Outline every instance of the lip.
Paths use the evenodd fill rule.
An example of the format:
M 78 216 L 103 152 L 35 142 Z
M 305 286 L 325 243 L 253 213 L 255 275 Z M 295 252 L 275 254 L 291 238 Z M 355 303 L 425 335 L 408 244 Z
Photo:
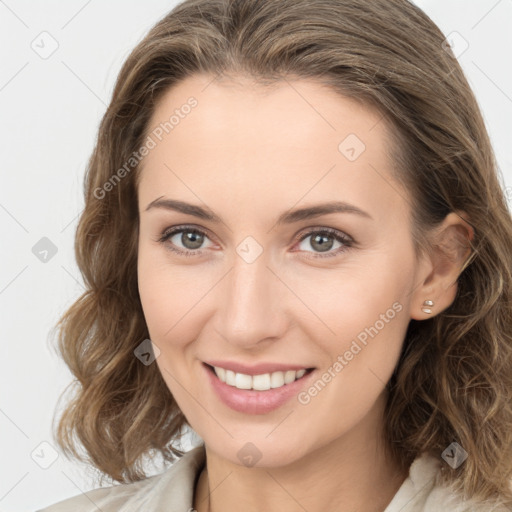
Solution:
M 242 363 L 226 361 L 216 360 L 214 361 L 204 361 L 207 365 L 219 367 L 239 373 L 247 374 L 252 376 L 262 374 L 271 373 L 279 371 L 285 371 L 292 370 L 297 371 L 303 369 L 314 369 L 305 365 L 297 365 L 274 363 L 268 362 L 250 366 Z
M 212 368 L 203 362 L 202 366 L 210 383 L 218 398 L 227 406 L 236 411 L 247 414 L 264 414 L 272 412 L 287 403 L 292 397 L 297 395 L 304 387 L 308 386 L 316 372 L 315 368 L 290 384 L 286 384 L 279 388 L 272 388 L 268 390 L 261 391 L 255 390 L 240 390 L 221 381 L 217 376 Z M 285 368 L 292 369 L 289 365 Z M 305 367 L 297 367 L 297 369 L 301 369 Z

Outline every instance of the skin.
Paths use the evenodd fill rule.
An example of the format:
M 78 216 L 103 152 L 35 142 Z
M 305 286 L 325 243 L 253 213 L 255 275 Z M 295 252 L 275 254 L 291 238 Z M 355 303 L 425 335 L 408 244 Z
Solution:
M 376 512 L 384 510 L 406 477 L 388 455 L 381 435 L 387 383 L 397 363 L 409 321 L 428 319 L 449 306 L 455 297 L 457 276 L 467 252 L 461 249 L 460 240 L 472 237 L 471 227 L 452 212 L 436 233 L 451 250 L 450 258 L 438 251 L 416 260 L 411 237 L 411 198 L 391 177 L 392 162 L 387 152 L 387 126 L 378 113 L 311 80 L 287 80 L 268 90 L 246 78 L 215 80 L 210 75 L 193 75 L 169 90 L 158 104 L 149 123 L 150 130 L 165 121 L 193 95 L 199 104 L 145 156 L 138 191 L 140 220 L 138 270 L 140 296 L 151 339 L 160 351 L 155 363 L 189 423 L 205 442 L 207 462 L 197 484 L 193 505 L 198 512 L 331 510 Z M 217 398 L 202 369 L 202 360 L 227 359 L 253 364 L 264 361 L 282 362 L 317 368 L 319 376 L 347 351 L 358 334 L 374 324 L 396 302 L 402 308 L 306 406 L 294 398 L 268 414 L 245 414 L 230 409 Z M 282 226 L 275 223 L 283 211 L 341 199 L 367 212 L 372 219 L 350 213 L 332 213 Z M 150 202 L 162 196 L 209 208 L 224 220 L 218 223 L 162 208 L 146 209 Z M 312 229 L 333 228 L 356 242 L 338 255 L 323 258 Z M 194 245 L 179 233 L 165 242 L 156 241 L 166 229 L 184 224 L 206 231 L 200 254 L 185 256 L 170 252 L 170 245 L 192 253 Z M 367 148 L 352 162 L 337 147 L 349 134 L 356 134 Z M 237 246 L 250 235 L 263 251 L 251 264 L 237 254 Z M 262 457 L 253 467 L 244 466 L 236 454 L 249 441 L 257 447 Z M 333 255 L 344 244 L 327 234 L 328 252 Z M 436 302 L 431 315 L 420 311 L 425 298 Z

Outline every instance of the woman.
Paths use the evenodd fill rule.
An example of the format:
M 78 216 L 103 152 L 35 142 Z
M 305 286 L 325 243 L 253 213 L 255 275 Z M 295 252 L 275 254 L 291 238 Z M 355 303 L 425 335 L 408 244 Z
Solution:
M 77 230 L 76 257 L 88 289 L 60 321 L 59 349 L 80 385 L 59 422 L 57 439 L 64 451 L 85 460 L 122 485 L 95 490 L 43 509 L 52 512 L 67 510 L 266 511 L 512 511 L 512 319 L 511 286 L 512 222 L 497 174 L 492 148 L 475 98 L 442 33 L 422 11 L 406 0 L 188 0 L 178 6 L 155 26 L 131 54 L 120 73 L 86 174 L 85 207 Z M 145 478 L 143 462 L 158 453 L 176 463 L 160 475 Z M 174 445 L 188 424 L 205 443 L 184 454 Z M 79 455 L 75 437 L 87 450 L 88 458 Z

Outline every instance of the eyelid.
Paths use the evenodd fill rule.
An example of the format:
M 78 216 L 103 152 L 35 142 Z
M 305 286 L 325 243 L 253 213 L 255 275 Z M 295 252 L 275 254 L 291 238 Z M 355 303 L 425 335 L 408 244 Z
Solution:
M 325 254 L 312 251 L 293 251 L 296 252 L 304 252 L 312 255 L 307 258 L 316 259 L 326 257 L 335 256 L 351 248 L 356 245 L 356 241 L 349 235 L 335 228 L 317 225 L 306 227 L 293 237 L 294 246 L 307 238 L 316 234 L 327 234 L 341 242 L 343 246 L 335 251 L 327 251 Z M 170 227 L 163 230 L 161 234 L 157 237 L 155 241 L 165 244 L 173 236 L 178 233 L 187 231 L 192 232 L 196 232 L 205 236 L 212 241 L 212 237 L 208 229 L 191 224 L 183 224 Z M 206 249 L 198 249 L 194 250 L 177 248 L 168 246 L 170 250 L 179 254 L 193 256 L 197 254 L 201 255 Z
M 315 225 L 317 226 L 310 226 L 303 229 L 293 237 L 293 241 L 300 241 L 314 233 L 321 232 L 338 235 L 350 242 L 355 243 L 355 240 L 348 234 L 335 228 L 331 228 L 326 226 Z M 164 229 L 157 239 L 157 241 L 164 237 L 177 232 L 186 230 L 199 232 L 201 234 L 207 235 L 211 240 L 215 238 L 211 236 L 210 232 L 208 229 L 191 224 L 184 224 L 182 225 L 177 225 Z
M 317 233 L 325 233 L 336 236 L 348 242 L 355 243 L 354 239 L 349 235 L 338 229 L 332 228 L 325 226 L 310 226 L 300 231 L 293 239 L 297 241 L 301 241 L 311 235 Z
M 159 234 L 154 241 L 164 243 L 171 237 L 178 233 L 187 231 L 191 232 L 193 231 L 205 236 L 209 239 L 213 241 L 216 237 L 212 237 L 209 231 L 205 228 L 200 227 L 192 224 L 185 224 L 181 225 L 176 225 L 165 229 Z M 204 249 L 198 249 L 196 250 L 187 250 L 193 252 L 200 252 Z
M 306 259 L 317 261 L 329 257 L 335 258 L 353 248 L 356 244 L 355 240 L 349 235 L 337 229 L 324 226 L 311 227 L 311 226 L 302 231 L 295 237 L 296 243 L 295 245 L 316 234 L 327 234 L 343 245 L 336 250 L 328 251 L 324 253 L 312 251 L 294 251 L 297 252 L 304 252 Z
M 161 230 L 158 237 L 163 237 L 168 235 L 177 231 L 185 230 L 192 231 L 196 231 L 207 234 L 209 231 L 205 228 L 197 226 L 193 224 L 178 224 L 176 225 L 168 226 Z

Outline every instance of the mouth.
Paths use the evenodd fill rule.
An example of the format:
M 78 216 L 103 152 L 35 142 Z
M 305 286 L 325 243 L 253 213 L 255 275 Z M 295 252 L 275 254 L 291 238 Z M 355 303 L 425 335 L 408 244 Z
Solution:
M 296 370 L 277 371 L 268 373 L 264 373 L 252 375 L 236 372 L 217 366 L 213 366 L 206 363 L 202 364 L 223 383 L 234 388 L 241 390 L 268 391 L 268 390 L 281 388 L 301 379 L 310 374 L 316 368 L 304 368 Z

